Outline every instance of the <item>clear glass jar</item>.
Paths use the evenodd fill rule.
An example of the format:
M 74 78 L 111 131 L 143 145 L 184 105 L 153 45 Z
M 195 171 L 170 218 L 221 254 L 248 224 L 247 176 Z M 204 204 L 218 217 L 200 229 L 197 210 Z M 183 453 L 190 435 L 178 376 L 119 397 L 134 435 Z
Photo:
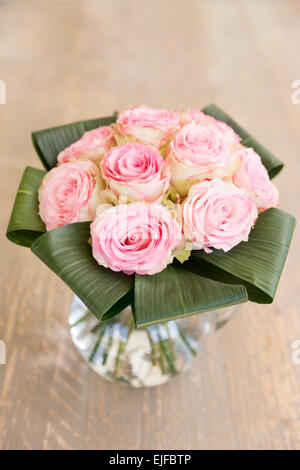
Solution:
M 225 324 L 232 316 L 235 307 L 227 308 L 199 314 L 172 321 L 137 329 L 134 326 L 131 307 L 127 307 L 120 314 L 105 322 L 99 322 L 75 294 L 72 302 L 69 319 L 73 342 L 84 359 L 96 373 L 109 380 L 115 381 L 135 387 L 150 387 L 160 385 L 168 381 L 172 377 L 188 368 L 203 345 L 207 335 Z

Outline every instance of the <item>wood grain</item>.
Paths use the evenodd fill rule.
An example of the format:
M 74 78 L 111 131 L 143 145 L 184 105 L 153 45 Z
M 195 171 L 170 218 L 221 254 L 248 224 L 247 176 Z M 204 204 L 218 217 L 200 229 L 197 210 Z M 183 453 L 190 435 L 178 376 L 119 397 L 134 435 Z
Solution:
M 39 165 L 29 138 L 32 130 L 80 119 L 102 116 L 130 105 L 143 103 L 163 107 L 200 107 L 215 101 L 286 163 L 285 171 L 275 180 L 281 192 L 281 207 L 298 216 L 299 212 L 299 192 L 300 106 L 291 102 L 291 83 L 299 78 L 300 8 L 298 0 L 208 0 L 184 2 L 180 0 L 117 0 L 110 2 L 100 1 L 0 1 L 0 77 L 7 85 L 7 105 L 0 105 L 1 229 L 5 231 L 17 186 L 25 165 Z M 0 449 L 300 449 L 300 366 L 291 362 L 291 343 L 300 337 L 299 293 L 300 289 L 299 262 L 300 242 L 297 230 L 274 304 L 265 307 L 247 303 L 227 326 L 209 339 L 204 350 L 188 372 L 157 389 L 133 390 L 105 382 L 88 369 L 72 345 L 67 325 L 68 309 L 72 294 L 66 286 L 26 249 L 13 245 L 3 237 L 1 241 L 0 286 L 1 302 L 0 339 L 5 341 L 7 349 L 7 365 L 0 365 Z

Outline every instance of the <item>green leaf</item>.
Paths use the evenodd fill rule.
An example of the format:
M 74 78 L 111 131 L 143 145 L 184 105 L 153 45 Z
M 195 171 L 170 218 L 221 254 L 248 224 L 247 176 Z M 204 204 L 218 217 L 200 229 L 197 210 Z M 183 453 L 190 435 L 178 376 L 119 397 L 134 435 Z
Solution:
M 93 119 L 55 127 L 38 131 L 32 133 L 32 138 L 33 144 L 46 170 L 49 170 L 55 166 L 57 162 L 57 157 L 60 151 L 67 147 L 79 139 L 87 131 L 102 126 L 108 125 L 115 122 L 117 114 L 108 117 Z
M 52 230 L 42 235 L 32 244 L 31 249 L 40 259 L 66 283 L 96 317 L 101 320 L 111 307 L 130 291 L 133 287 L 133 277 L 110 270 L 99 265 L 93 257 L 91 247 L 88 243 L 90 235 L 90 222 L 83 222 L 63 226 Z
M 295 225 L 295 218 L 289 214 L 278 209 L 271 208 L 260 215 L 256 224 L 249 237 L 249 241 L 241 243 L 226 253 L 221 250 L 214 250 L 213 253 L 207 254 L 202 251 L 192 251 L 191 262 L 191 270 L 194 262 L 203 273 L 210 278 L 231 283 L 243 284 L 247 288 L 249 300 L 259 303 L 271 303 L 274 298 L 281 274 L 287 255 Z
M 167 266 L 165 270 L 155 275 L 135 275 L 135 291 L 134 314 L 135 322 L 137 327 L 141 327 L 164 321 L 172 320 L 193 314 L 212 310 L 247 301 L 248 299 L 246 290 L 243 286 L 226 284 L 222 283 L 202 277 L 186 269 L 185 265 L 181 266 L 175 264 Z
M 25 246 L 31 246 L 32 242 L 44 232 L 45 232 L 45 226 L 39 215 L 38 206 L 38 191 L 42 178 L 46 172 L 42 170 L 30 167 L 26 167 L 21 180 L 15 200 L 6 235 L 12 241 L 17 244 Z
M 239 134 L 242 139 L 242 144 L 248 147 L 252 147 L 260 156 L 264 165 L 268 171 L 270 178 L 272 178 L 278 174 L 283 168 L 283 163 L 279 160 L 268 150 L 255 139 L 228 115 L 222 110 L 214 104 L 211 104 L 207 106 L 201 111 L 213 117 L 226 123 L 233 128 L 236 133 Z
M 126 294 L 118 301 L 103 315 L 101 319 L 102 321 L 106 321 L 110 319 L 118 314 L 132 303 L 134 298 L 134 289 L 132 289 Z

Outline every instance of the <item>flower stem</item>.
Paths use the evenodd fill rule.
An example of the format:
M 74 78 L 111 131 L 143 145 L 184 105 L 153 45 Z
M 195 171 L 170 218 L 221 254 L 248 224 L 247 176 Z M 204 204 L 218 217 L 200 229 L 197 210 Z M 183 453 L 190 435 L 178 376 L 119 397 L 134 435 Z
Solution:
M 76 326 L 82 322 L 86 320 L 91 316 L 91 312 L 89 311 L 87 311 L 87 312 L 84 316 L 80 317 L 77 321 L 70 326 L 72 328 Z
M 109 336 L 108 343 L 106 347 L 103 355 L 102 364 L 105 365 L 107 361 L 109 351 L 111 347 L 113 339 L 112 336 L 111 328 L 109 327 L 104 329 L 106 330 L 110 330 L 108 334 Z
M 155 347 L 156 345 L 154 343 L 152 339 L 151 334 L 148 328 L 146 329 L 148 337 L 151 347 L 151 361 L 153 366 L 155 366 L 157 362 L 157 348 Z
M 176 357 L 175 356 L 174 344 L 172 340 L 171 334 L 169 328 L 168 323 L 167 323 L 164 325 L 168 335 L 167 343 L 169 347 L 170 353 L 170 355 L 173 361 L 175 361 Z
M 91 332 L 95 334 L 96 332 L 97 334 L 98 330 L 102 328 L 104 324 L 102 323 L 104 322 L 100 322 L 96 324 L 91 330 Z
M 129 337 L 132 331 L 134 326 L 134 321 L 133 316 L 131 313 L 128 318 L 125 322 L 123 326 L 120 326 L 120 337 L 117 355 L 115 362 L 115 367 L 113 373 L 113 377 L 118 377 L 120 368 L 122 363 L 122 356 L 129 339 Z
M 100 334 L 98 338 L 90 355 L 89 360 L 91 362 L 92 362 L 94 358 L 101 343 L 104 333 L 104 327 Z
M 177 372 L 178 372 L 174 363 L 172 352 L 169 349 L 167 345 L 170 338 L 169 339 L 169 336 L 167 340 L 163 340 L 160 333 L 159 328 L 160 327 L 157 327 L 159 340 L 161 349 L 166 359 L 169 366 L 170 372 L 173 374 L 177 374 Z
M 167 373 L 165 364 L 165 360 L 163 352 L 160 343 L 160 341 L 158 333 L 158 327 L 154 325 L 147 328 L 147 332 L 148 332 L 152 349 L 152 364 L 156 366 L 158 364 L 160 368 L 163 375 Z
M 161 370 L 163 375 L 166 375 L 167 371 L 165 365 L 164 356 L 162 346 L 160 341 L 160 345 L 159 350 L 160 351 L 159 356 L 159 362 Z
M 113 374 L 114 377 L 118 377 L 120 368 L 122 361 L 122 357 L 121 357 L 123 353 L 124 352 L 128 337 L 125 340 L 125 341 L 121 339 L 120 340 L 118 351 Z
M 178 331 L 179 334 L 182 340 L 185 344 L 191 353 L 195 356 L 197 355 L 197 351 L 192 347 L 189 341 L 183 332 L 181 328 L 177 325 Z

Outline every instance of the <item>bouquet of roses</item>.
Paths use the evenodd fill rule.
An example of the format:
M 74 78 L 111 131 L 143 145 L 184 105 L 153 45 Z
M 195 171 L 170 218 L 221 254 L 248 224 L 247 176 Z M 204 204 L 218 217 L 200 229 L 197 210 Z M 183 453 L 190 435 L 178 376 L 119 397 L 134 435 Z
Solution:
M 278 209 L 279 194 L 271 179 L 284 165 L 216 106 L 212 105 L 202 110 L 167 111 L 141 106 L 130 108 L 112 117 L 82 122 L 33 133 L 33 142 L 47 172 L 28 167 L 25 171 L 16 199 L 7 234 L 12 241 L 27 246 L 67 283 L 95 316 L 103 321 L 117 314 L 128 305 L 132 305 L 136 326 L 148 325 L 249 300 L 261 303 L 272 302 L 294 229 L 294 217 Z

